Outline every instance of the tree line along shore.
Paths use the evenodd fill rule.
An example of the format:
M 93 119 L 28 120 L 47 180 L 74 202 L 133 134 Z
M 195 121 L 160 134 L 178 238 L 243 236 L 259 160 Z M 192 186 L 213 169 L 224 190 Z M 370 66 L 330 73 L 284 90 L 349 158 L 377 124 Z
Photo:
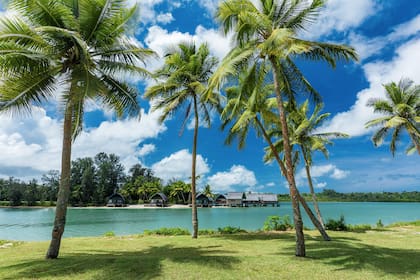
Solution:
M 165 184 L 162 179 L 154 175 L 152 170 L 137 164 L 133 165 L 126 174 L 120 161 L 119 157 L 113 154 L 99 153 L 94 157 L 78 158 L 72 162 L 71 175 L 71 191 L 69 205 L 74 206 L 105 206 L 109 197 L 116 192 L 122 194 L 128 204 L 140 204 L 149 203 L 150 197 L 154 194 L 160 192 L 167 196 L 169 204 L 187 205 L 191 203 L 191 185 L 180 180 L 171 180 Z M 54 206 L 57 199 L 57 190 L 59 185 L 60 175 L 58 171 L 52 169 L 42 176 L 41 181 L 34 179 L 27 182 L 11 177 L 7 179 L 0 179 L 0 206 Z M 361 192 L 341 193 L 331 189 L 325 189 L 317 194 L 318 201 L 369 202 L 420 202 L 420 191 L 398 192 L 371 192 L 367 193 Z M 209 197 L 216 195 L 209 184 L 198 190 Z M 290 194 L 277 194 L 278 201 L 290 201 Z M 302 193 L 303 197 L 309 200 L 311 194 Z

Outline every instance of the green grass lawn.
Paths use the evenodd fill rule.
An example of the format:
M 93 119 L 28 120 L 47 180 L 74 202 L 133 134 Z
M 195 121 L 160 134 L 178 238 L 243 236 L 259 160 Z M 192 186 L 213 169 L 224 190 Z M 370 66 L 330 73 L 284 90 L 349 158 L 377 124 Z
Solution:
M 307 258 L 298 258 L 294 256 L 294 233 L 254 233 L 231 235 L 200 236 L 196 241 L 187 236 L 162 237 L 158 236 L 142 236 L 79 238 L 63 239 L 59 260 L 45 260 L 44 256 L 49 242 L 28 242 L 14 244 L 12 247 L 0 248 L 0 279 L 335 279 L 420 279 L 420 225 L 409 225 L 378 231 L 367 231 L 363 233 L 347 232 L 329 232 L 334 241 L 326 242 L 321 240 L 318 233 L 314 231 L 306 231 Z M 4 246 L 5 242 L 0 241 L 0 245 Z

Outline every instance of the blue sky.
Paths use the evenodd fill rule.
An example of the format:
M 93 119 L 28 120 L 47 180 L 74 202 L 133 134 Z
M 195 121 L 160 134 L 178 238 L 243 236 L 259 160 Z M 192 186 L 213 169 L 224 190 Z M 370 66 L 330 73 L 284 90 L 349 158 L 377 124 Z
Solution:
M 420 190 L 420 157 L 416 154 L 407 156 L 403 153 L 408 144 L 408 137 L 403 137 L 395 158 L 391 156 L 388 146 L 374 147 L 370 140 L 372 130 L 364 129 L 364 122 L 376 117 L 366 103 L 369 98 L 384 96 L 382 84 L 408 77 L 420 85 L 420 2 L 416 0 L 351 0 L 330 0 L 320 15 L 319 21 L 308 29 L 302 36 L 308 39 L 348 44 L 356 48 L 361 58 L 359 63 L 341 64 L 334 70 L 322 63 L 298 62 L 306 77 L 321 94 L 325 103 L 324 112 L 331 112 L 331 117 L 324 125 L 325 131 L 338 131 L 350 134 L 350 139 L 336 141 L 330 148 L 330 157 L 327 161 L 321 154 L 315 154 L 312 171 L 318 191 L 327 188 L 341 192 L 364 191 L 407 191 Z M 142 98 L 141 104 L 144 109 L 141 121 L 127 119 L 118 121 L 113 118 L 112 112 L 103 111 L 93 102 L 89 103 L 84 131 L 74 143 L 73 158 L 92 156 L 102 151 L 119 155 L 126 168 L 138 162 L 154 170 L 156 175 L 166 180 L 173 178 L 187 180 L 190 174 L 192 130 L 186 129 L 182 136 L 178 135 L 182 116 L 176 116 L 162 124 L 158 123 L 159 112 L 151 112 L 148 102 Z M 238 151 L 235 145 L 229 147 L 224 145 L 225 132 L 220 131 L 218 119 L 215 115 L 211 129 L 200 127 L 198 153 L 198 172 L 201 176 L 200 186 L 209 183 L 215 191 L 262 191 L 280 193 L 288 193 L 284 178 L 280 177 L 277 164 L 264 164 L 262 160 L 264 143 L 251 131 L 245 149 Z M 138 3 L 140 10 L 132 31 L 139 43 L 152 49 L 162 56 L 167 47 L 183 41 L 207 42 L 212 54 L 222 59 L 230 48 L 230 39 L 223 36 L 212 18 L 219 0 L 180 0 L 176 1 L 156 0 L 143 0 Z M 34 108 L 32 115 L 13 119 L 0 114 L 0 178 L 12 176 L 26 180 L 39 177 L 50 169 L 59 169 L 61 145 L 61 118 L 53 102 L 42 108 Z M 303 192 L 308 191 L 303 171 L 301 166 L 297 172 L 297 183 Z M 139 89 L 142 93 L 151 81 L 130 80 L 139 84 Z M 148 63 L 148 69 L 155 69 L 161 65 L 162 59 Z M 4 9 L 0 16 L 4 16 Z

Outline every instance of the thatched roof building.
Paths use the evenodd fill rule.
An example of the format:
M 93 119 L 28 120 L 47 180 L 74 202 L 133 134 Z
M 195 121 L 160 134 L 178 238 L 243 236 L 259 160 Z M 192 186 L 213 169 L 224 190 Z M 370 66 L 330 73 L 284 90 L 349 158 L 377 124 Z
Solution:
M 123 207 L 127 206 L 125 202 L 125 198 L 120 194 L 119 193 L 115 193 L 109 197 L 106 206 L 109 207 Z
M 166 195 L 162 193 L 156 193 L 150 197 L 150 201 L 149 206 L 153 206 L 164 207 L 168 206 L 168 199 Z

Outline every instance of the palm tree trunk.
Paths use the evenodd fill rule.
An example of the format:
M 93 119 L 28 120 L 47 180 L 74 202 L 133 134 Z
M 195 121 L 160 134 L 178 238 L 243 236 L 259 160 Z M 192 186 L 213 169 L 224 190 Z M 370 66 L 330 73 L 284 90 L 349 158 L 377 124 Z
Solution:
M 62 161 L 61 164 L 61 176 L 59 189 L 57 199 L 54 224 L 52 232 L 52 238 L 46 256 L 47 259 L 55 259 L 58 257 L 61 241 L 65 226 L 66 220 L 67 205 L 69 197 L 70 191 L 71 160 L 71 153 L 72 141 L 71 137 L 72 133 L 72 105 L 69 104 L 66 109 L 64 118 L 63 131 Z
M 291 152 L 291 148 L 289 140 L 289 136 L 287 124 L 283 102 L 279 84 L 279 76 L 278 69 L 276 61 L 274 57 L 270 57 L 270 61 L 273 67 L 273 74 L 274 86 L 280 119 L 284 144 L 284 150 L 286 165 L 286 171 L 285 175 L 287 179 L 289 186 L 289 190 L 292 202 L 293 214 L 296 236 L 296 246 L 295 255 L 299 257 L 305 257 L 306 253 L 305 245 L 305 241 L 303 231 L 303 224 L 299 205 L 298 196 L 294 175 Z
M 331 240 L 325 229 L 321 224 L 316 218 L 309 206 L 307 204 L 303 197 L 301 196 L 299 192 L 298 193 L 298 197 L 300 202 L 304 208 L 307 214 L 311 220 L 313 224 L 318 230 L 321 234 L 324 240 L 325 241 L 329 241 Z M 266 131 L 259 119 L 256 116 L 255 119 L 257 124 L 260 128 L 264 136 L 264 137 L 268 143 L 279 166 L 282 174 L 286 174 L 286 169 L 283 162 L 282 162 L 276 149 Z
M 195 117 L 194 132 L 193 144 L 192 155 L 192 168 L 191 189 L 191 193 L 192 199 L 191 197 L 192 205 L 192 223 L 193 229 L 192 238 L 197 238 L 198 234 L 198 220 L 197 216 L 196 193 L 196 158 L 197 150 L 196 152 L 197 147 L 198 129 L 198 124 L 199 120 L 198 117 L 197 102 L 196 97 L 197 96 L 193 95 L 194 103 L 194 119 Z
M 320 223 L 323 229 L 325 229 L 325 226 L 322 217 L 317 200 L 317 199 L 316 195 L 314 191 L 312 178 L 310 172 L 310 167 L 308 159 L 306 155 L 306 151 L 301 145 L 301 149 L 302 153 L 305 163 L 305 168 L 308 181 L 308 183 L 312 197 L 313 202 L 315 211 L 317 215 L 319 223 Z

